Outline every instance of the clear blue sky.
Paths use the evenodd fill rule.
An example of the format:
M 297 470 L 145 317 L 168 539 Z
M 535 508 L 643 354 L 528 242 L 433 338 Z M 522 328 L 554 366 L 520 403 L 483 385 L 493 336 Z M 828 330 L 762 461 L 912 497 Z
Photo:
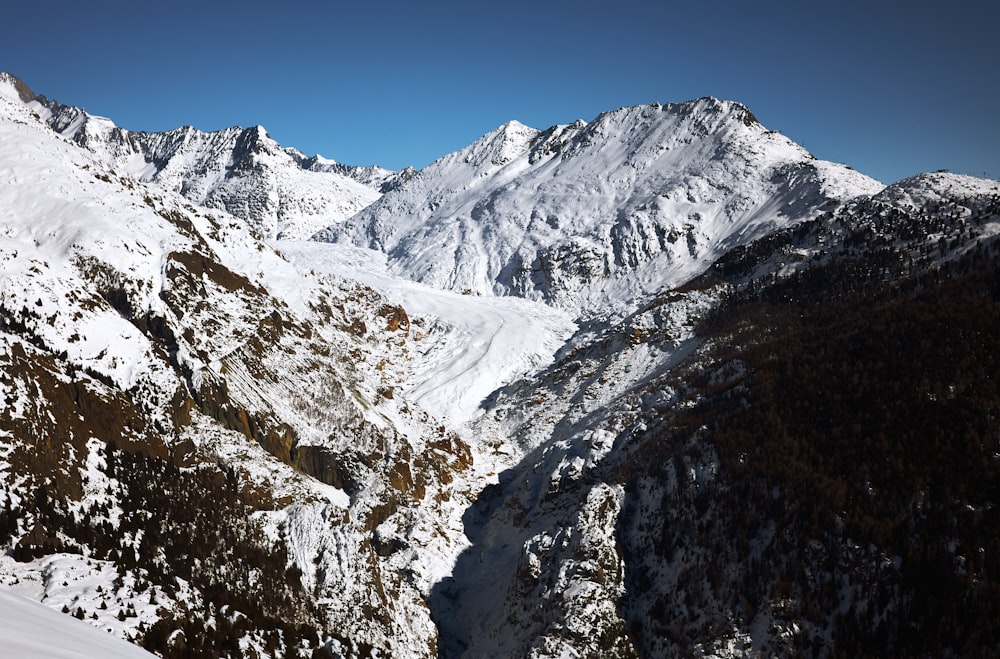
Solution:
M 935 168 L 1000 178 L 1000 1 L 911 2 L 670 0 L 460 2 L 272 0 L 266 2 L 219 0 L 73 1 L 13 2 L 3 9 L 0 68 L 20 76 L 37 92 L 112 119 L 132 130 L 164 130 L 187 124 L 205 130 L 261 124 L 282 144 L 352 164 L 422 167 L 512 118 L 541 129 L 626 105 L 684 100 L 709 95 L 745 102 L 767 127 L 780 130 L 821 158 L 842 162 L 886 182 Z

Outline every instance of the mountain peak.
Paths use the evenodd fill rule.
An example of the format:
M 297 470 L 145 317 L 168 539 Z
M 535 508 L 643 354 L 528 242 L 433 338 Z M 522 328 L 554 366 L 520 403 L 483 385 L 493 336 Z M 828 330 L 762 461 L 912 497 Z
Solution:
M 35 99 L 37 95 L 31 90 L 23 80 L 8 72 L 0 72 L 0 83 L 5 83 L 14 88 L 22 102 L 27 103 Z
M 117 171 L 181 194 L 194 203 L 227 210 L 268 235 L 290 238 L 311 235 L 320 226 L 346 219 L 379 197 L 379 188 L 393 174 L 387 170 L 356 173 L 330 164 L 306 168 L 302 164 L 307 159 L 295 149 L 283 149 L 261 125 L 235 126 L 212 132 L 204 132 L 189 125 L 164 132 L 135 132 L 116 127 L 111 120 L 92 116 L 79 108 L 64 105 L 38 96 L 31 104 L 57 133 L 92 151 L 112 165 Z M 0 84 L 0 93 L 12 97 L 14 86 Z
M 517 133 L 526 130 L 534 130 L 534 129 L 516 120 L 510 120 L 499 126 L 497 130 L 506 133 Z
M 816 160 L 789 140 L 768 133 L 742 104 L 708 97 L 674 104 L 629 106 L 603 113 L 590 123 L 580 122 L 537 131 L 517 122 L 506 122 L 464 149 L 436 161 L 414 179 L 323 235 L 322 238 L 385 250 L 392 268 L 427 284 L 483 294 L 514 294 L 580 312 L 623 308 L 646 293 L 682 283 L 717 257 L 722 247 L 747 242 L 777 227 L 813 217 L 817 208 L 881 190 L 884 186 L 840 166 Z
M 874 198 L 881 201 L 911 208 L 922 208 L 928 204 L 935 204 L 945 199 L 960 199 L 978 196 L 989 196 L 1000 195 L 1000 183 L 994 180 L 943 171 L 918 174 L 899 181 L 887 187 Z
M 512 119 L 493 130 L 465 149 L 465 162 L 478 167 L 488 164 L 503 166 L 529 151 L 532 140 L 541 132 Z

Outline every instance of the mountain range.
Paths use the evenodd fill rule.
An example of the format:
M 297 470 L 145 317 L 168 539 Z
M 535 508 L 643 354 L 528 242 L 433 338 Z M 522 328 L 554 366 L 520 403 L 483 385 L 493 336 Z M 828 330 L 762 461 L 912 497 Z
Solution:
M 512 121 L 419 171 L 352 167 L 280 146 L 260 126 L 207 133 L 188 127 L 162 133 L 135 132 L 38 95 L 10 74 L 0 74 L 0 466 L 0 581 L 7 590 L 84 620 L 163 657 L 551 657 L 992 655 L 1000 650 L 1000 575 L 998 343 L 1000 183 L 937 171 L 886 186 L 845 166 L 819 160 L 736 103 L 712 98 L 623 108 L 541 131 Z M 45 648 L 40 639 L 8 631 L 24 647 Z
M 225 210 L 246 220 L 264 236 L 274 238 L 305 238 L 324 224 L 341 222 L 378 198 L 380 191 L 390 189 L 411 175 L 413 171 L 392 172 L 381 168 L 348 166 L 317 156 L 308 157 L 294 149 L 280 147 L 260 125 L 244 129 L 239 127 L 208 133 L 187 126 L 164 133 L 133 132 L 117 127 L 109 119 L 89 115 L 85 110 L 35 96 L 28 90 L 34 108 L 55 131 L 97 154 L 116 171 L 144 182 L 153 182 L 201 206 Z

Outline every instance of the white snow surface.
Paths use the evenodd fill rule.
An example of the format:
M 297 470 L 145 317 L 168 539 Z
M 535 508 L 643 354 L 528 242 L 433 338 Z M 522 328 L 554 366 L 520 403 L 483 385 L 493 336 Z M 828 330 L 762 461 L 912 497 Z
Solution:
M 138 647 L 73 617 L 59 613 L 42 604 L 5 590 L 0 590 L 0 642 L 4 657 L 19 657 L 37 659 L 148 659 L 154 656 Z
M 245 410 L 271 415 L 295 429 L 300 444 L 375 456 L 358 467 L 351 493 L 303 475 L 250 439 L 196 410 L 182 434 L 206 460 L 219 461 L 286 504 L 258 515 L 272 541 L 282 536 L 305 582 L 346 637 L 375 644 L 374 656 L 423 656 L 439 637 L 427 605 L 434 585 L 455 576 L 451 637 L 471 642 L 468 657 L 513 650 L 521 640 L 534 644 L 535 656 L 579 656 L 564 630 L 586 641 L 618 626 L 625 568 L 616 540 L 623 496 L 620 484 L 600 483 L 577 498 L 559 495 L 587 484 L 639 413 L 670 401 L 670 368 L 695 350 L 697 321 L 712 305 L 716 291 L 665 292 L 702 271 L 722 251 L 865 194 L 918 207 L 955 191 L 982 192 L 989 183 L 945 174 L 922 175 L 887 188 L 847 168 L 816 160 L 781 135 L 761 127 L 741 105 L 708 99 L 676 105 L 627 108 L 543 132 L 511 121 L 462 151 L 446 156 L 325 237 L 338 243 L 291 240 L 319 216 L 340 222 L 318 206 L 280 217 L 282 188 L 254 187 L 284 177 L 287 156 L 310 175 L 343 171 L 337 162 L 278 148 L 260 128 L 206 135 L 188 128 L 144 138 L 172 145 L 166 166 L 115 141 L 125 134 L 108 120 L 69 111 L 62 131 L 95 154 L 55 136 L 0 78 L 0 303 L 22 316 L 46 348 L 109 379 L 119 390 L 144 389 L 166 402 L 178 383 L 142 332 L 89 291 L 85 259 L 111 264 L 142 309 L 165 312 L 159 292 L 170 292 L 169 253 L 188 250 L 198 235 L 215 260 L 255 284 L 232 296 L 213 289 L 211 277 L 198 280 L 175 330 L 192 329 L 179 357 L 198 380 L 216 377 Z M 0 555 L 0 585 L 48 604 L 41 612 L 0 589 L 0 647 L 16 656 L 147 656 L 136 648 L 91 649 L 88 638 L 77 642 L 82 654 L 66 654 L 49 630 L 82 626 L 67 616 L 43 623 L 44 637 L 17 621 L 77 606 L 117 636 L 134 636 L 137 623 L 156 620 L 156 607 L 136 595 L 127 576 L 122 597 L 138 602 L 135 618 L 118 622 L 106 587 L 116 576 L 113 563 L 59 553 L 24 564 Z M 280 218 L 263 225 L 272 251 L 232 216 L 190 208 L 171 195 L 146 201 L 148 178 L 202 203 L 247 203 L 245 215 Z M 234 183 L 218 160 L 198 161 L 197 143 L 244 140 L 245 176 Z M 271 312 L 310 328 L 310 340 L 290 330 L 266 355 L 245 349 Z M 84 506 L 109 490 L 98 439 L 86 443 Z M 507 503 L 479 521 L 466 515 L 486 484 L 498 484 Z M 0 386 L 0 396 L 14 399 L 11 418 L 48 404 Z M 401 303 L 411 320 L 405 330 L 387 330 L 380 310 Z M 460 432 L 472 459 L 453 447 L 441 422 Z M 633 313 L 628 307 L 654 291 L 662 298 Z M 192 228 L 166 221 L 183 207 Z M 362 604 L 385 615 L 380 621 L 357 615 Z M 0 331 L 0 355 L 18 337 Z M 0 476 L 10 478 L 11 462 L 0 454 Z M 313 361 L 319 347 L 333 347 L 327 361 Z M 389 178 L 384 170 L 370 169 L 371 182 Z M 387 500 L 401 504 L 383 519 Z M 354 337 L 352 320 L 368 325 Z M 562 628 L 539 626 L 559 618 Z
M 410 316 L 427 320 L 426 334 L 416 345 L 420 351 L 417 364 L 410 376 L 406 396 L 436 417 L 445 419 L 457 429 L 481 414 L 480 403 L 497 388 L 549 364 L 555 352 L 575 331 L 576 326 L 567 313 L 538 302 L 518 298 L 466 295 L 434 288 L 393 275 L 389 270 L 384 254 L 363 248 L 307 241 L 277 241 L 274 246 L 303 272 L 314 271 L 360 281 L 401 304 Z
M 88 153 L 56 140 L 38 138 L 45 131 L 7 85 L 0 86 L 0 149 L 0 294 L 0 300 L 7 309 L 27 309 L 35 319 L 33 329 L 47 346 L 59 346 L 73 362 L 107 376 L 124 391 L 139 382 L 160 383 L 165 392 L 174 386 L 161 360 L 155 359 L 150 342 L 129 322 L 105 304 L 84 304 L 95 296 L 80 277 L 76 266 L 85 262 L 113 264 L 119 273 L 150 285 L 142 291 L 150 308 L 162 305 L 156 294 L 163 285 L 162 259 L 171 249 L 184 249 L 190 244 L 141 201 L 141 197 L 112 179 Z M 68 305 L 67 300 L 81 303 L 79 307 Z
M 15 349 L 54 356 L 71 367 L 101 376 L 100 390 L 129 392 L 150 418 L 175 428 L 169 413 L 175 392 L 223 386 L 228 404 L 293 431 L 298 447 L 320 447 L 317 459 L 353 451 L 371 462 L 353 467 L 352 493 L 299 475 L 241 432 L 233 432 L 195 410 L 180 434 L 163 433 L 164 441 L 190 441 L 194 459 L 213 464 L 224 461 L 243 479 L 287 507 L 268 514 L 267 522 L 289 520 L 288 549 L 325 605 L 330 626 L 378 647 L 383 656 L 419 656 L 437 634 L 424 600 L 433 582 L 447 572 L 466 543 L 461 531 L 461 512 L 468 503 L 464 478 L 470 463 L 465 443 L 403 397 L 379 392 L 398 390 L 402 374 L 419 362 L 408 355 L 417 343 L 409 332 L 388 330 L 378 311 L 395 303 L 369 288 L 326 274 L 305 275 L 227 213 L 195 208 L 179 197 L 114 171 L 92 152 L 55 133 L 19 99 L 13 87 L 0 81 L 0 302 L 14 332 L 0 331 L 0 354 Z M 136 630 L 113 622 L 118 607 L 99 608 L 115 577 L 113 565 L 72 554 L 55 554 L 26 565 L 0 555 L 0 582 L 53 607 L 80 608 L 122 637 Z M 176 340 L 176 361 L 190 371 L 189 385 L 148 335 L 128 319 L 148 313 L 167 322 Z M 50 415 L 54 402 L 24 390 L 0 382 L 0 396 L 16 401 L 5 413 L 15 419 Z M 89 454 L 78 457 L 93 483 L 84 496 L 99 495 L 98 456 L 91 441 Z M 0 431 L 0 476 L 12 477 L 7 448 L 20 439 Z M 374 524 L 384 545 L 407 548 L 383 558 L 366 541 Z M 119 311 L 102 295 L 118 286 L 127 293 L 131 312 Z M 388 519 L 377 519 L 380 505 L 399 494 L 398 487 L 410 490 Z M 356 615 L 362 601 L 393 618 L 387 622 Z M 147 626 L 157 618 L 154 605 L 148 615 L 137 603 L 136 612 Z M 354 320 L 369 326 L 359 337 L 348 330 Z M 444 472 L 455 474 L 448 485 L 431 477 Z

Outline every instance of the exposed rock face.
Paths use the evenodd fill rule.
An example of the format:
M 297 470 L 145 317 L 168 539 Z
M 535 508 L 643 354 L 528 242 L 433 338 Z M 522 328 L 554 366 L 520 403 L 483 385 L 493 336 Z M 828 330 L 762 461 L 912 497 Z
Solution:
M 36 98 L 36 94 L 19 78 L 7 72 L 0 72 L 0 82 L 13 87 L 21 101 L 25 103 L 31 102 Z

